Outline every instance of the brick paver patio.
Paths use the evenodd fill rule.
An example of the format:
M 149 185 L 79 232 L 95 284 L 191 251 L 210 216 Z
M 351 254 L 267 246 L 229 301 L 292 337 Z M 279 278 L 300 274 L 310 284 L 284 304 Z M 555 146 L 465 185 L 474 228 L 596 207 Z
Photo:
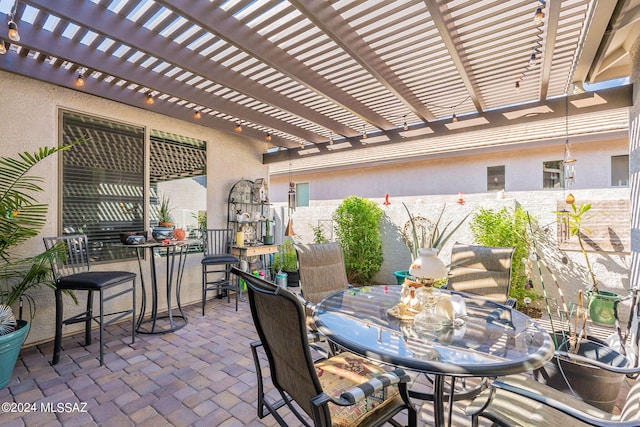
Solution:
M 50 365 L 53 347 L 52 342 L 23 348 L 9 386 L 0 391 L 0 403 L 15 402 L 25 406 L 14 412 L 0 411 L 0 423 L 3 427 L 32 426 L 248 426 L 277 425 L 271 416 L 259 420 L 256 414 L 256 379 L 249 343 L 257 338 L 246 301 L 241 303 L 238 313 L 226 300 L 213 299 L 207 306 L 207 315 L 202 317 L 198 303 L 186 308 L 189 324 L 176 332 L 160 335 L 137 335 L 135 344 L 130 344 L 129 322 L 109 327 L 106 337 L 105 365 L 99 367 L 97 335 L 91 347 L 82 347 L 83 333 L 64 338 L 60 364 Z M 471 425 L 463 415 L 463 403 L 455 405 L 453 425 Z M 426 403 L 421 406 L 420 415 L 421 424 L 432 425 L 431 406 Z M 293 426 L 300 424 L 288 410 L 282 409 L 287 421 Z

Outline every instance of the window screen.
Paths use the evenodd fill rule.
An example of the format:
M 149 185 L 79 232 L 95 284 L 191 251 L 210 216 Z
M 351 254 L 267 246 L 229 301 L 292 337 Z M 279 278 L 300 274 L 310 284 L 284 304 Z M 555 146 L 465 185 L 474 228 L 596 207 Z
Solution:
M 309 192 L 309 183 L 296 183 L 296 205 L 299 207 L 305 207 L 309 206 L 310 195 Z
M 549 161 L 543 162 L 543 188 L 546 189 L 560 188 L 564 188 L 564 179 L 563 164 L 562 160 L 558 160 L 554 161 Z
M 206 141 L 178 135 L 157 130 L 150 130 L 150 207 L 149 230 L 158 224 L 158 207 L 160 199 L 164 197 L 169 200 L 170 215 L 174 226 L 186 230 L 188 238 L 199 238 L 198 214 L 202 215 L 207 210 L 206 177 Z M 189 249 L 195 251 L 199 248 L 194 245 Z
M 67 234 L 81 233 L 87 234 L 92 254 L 92 261 L 111 261 L 135 256 L 134 249 L 122 247 L 119 237 L 120 232 L 145 230 L 144 213 L 144 128 L 129 125 L 73 112 L 61 111 L 61 143 L 66 146 L 81 137 L 88 137 L 87 141 L 81 143 L 61 153 L 62 165 L 61 217 L 62 233 Z
M 505 189 L 505 165 L 495 166 L 487 167 L 487 191 L 500 191 Z
M 629 185 L 629 155 L 620 155 L 618 156 L 611 156 L 611 186 L 616 187 L 623 187 Z

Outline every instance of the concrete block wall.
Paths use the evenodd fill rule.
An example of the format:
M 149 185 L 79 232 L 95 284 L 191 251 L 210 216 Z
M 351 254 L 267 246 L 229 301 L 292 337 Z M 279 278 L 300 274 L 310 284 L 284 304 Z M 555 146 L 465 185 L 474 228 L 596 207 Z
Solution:
M 556 208 L 558 200 L 565 200 L 565 191 L 524 191 L 503 193 L 478 193 L 464 196 L 464 204 L 459 204 L 449 195 L 430 195 L 390 198 L 391 205 L 384 205 L 384 198 L 373 198 L 385 212 L 381 226 L 384 261 L 375 281 L 379 283 L 395 284 L 394 270 L 407 270 L 411 262 L 411 255 L 401 236 L 400 232 L 408 217 L 402 203 L 406 204 L 413 215 L 421 215 L 435 222 L 441 210 L 445 209 L 443 220 L 456 224 L 469 214 L 470 216 L 440 252 L 440 258 L 448 265 L 450 258 L 451 246 L 457 241 L 464 243 L 474 243 L 469 226 L 470 219 L 480 208 L 498 210 L 506 207 L 512 210 L 518 203 L 535 218 L 547 238 L 547 242 L 538 242 L 553 276 L 543 269 L 542 279 L 552 304 L 560 299 L 553 277 L 558 280 L 568 301 L 577 302 L 578 291 L 585 288 L 586 269 L 584 259 L 580 252 L 560 251 L 557 246 Z M 629 286 L 630 253 L 589 253 L 591 262 L 602 290 L 625 294 Z M 330 221 L 333 213 L 342 200 L 311 201 L 310 206 L 297 208 L 292 215 L 296 242 L 309 243 L 313 241 L 313 228 L 321 221 Z M 629 199 L 629 188 L 611 188 L 607 189 L 586 189 L 572 191 L 578 203 L 582 200 L 612 200 Z M 533 277 L 537 293 L 542 293 L 539 275 L 534 271 Z M 279 217 L 286 211 L 283 204 L 274 204 L 274 211 Z

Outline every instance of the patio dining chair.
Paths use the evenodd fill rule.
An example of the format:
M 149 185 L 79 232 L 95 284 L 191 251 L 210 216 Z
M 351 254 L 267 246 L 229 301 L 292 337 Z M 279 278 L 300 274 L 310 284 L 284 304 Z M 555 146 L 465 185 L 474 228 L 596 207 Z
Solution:
M 339 243 L 335 242 L 312 244 L 295 244 L 298 259 L 300 278 L 300 290 L 303 298 L 311 306 L 317 304 L 326 297 L 340 290 L 347 289 L 349 286 L 346 274 L 343 251 Z
M 640 382 L 635 382 L 629 391 L 620 413 L 615 415 L 597 408 L 571 396 L 540 383 L 524 375 L 502 377 L 492 383 L 490 387 L 474 399 L 466 409 L 467 415 L 472 417 L 472 426 L 478 426 L 480 417 L 491 420 L 496 426 L 535 425 L 564 426 L 574 427 L 579 426 L 640 427 Z
M 136 274 L 131 272 L 110 270 L 106 271 L 90 271 L 90 254 L 87 235 L 66 235 L 57 237 L 47 237 L 43 239 L 47 251 L 57 245 L 61 245 L 59 256 L 52 260 L 51 266 L 56 287 L 55 292 L 56 308 L 54 350 L 52 362 L 55 366 L 59 361 L 62 344 L 62 327 L 66 325 L 85 322 L 85 345 L 90 345 L 92 340 L 91 333 L 92 320 L 99 324 L 99 360 L 102 367 L 104 358 L 104 327 L 129 315 L 132 317 L 132 329 L 131 342 L 135 343 Z M 62 295 L 63 291 L 87 291 L 86 311 L 65 319 Z M 118 311 L 105 312 L 105 304 L 114 299 L 130 294 L 132 298 L 129 308 Z M 93 306 L 93 292 L 99 293 L 99 314 L 95 316 Z
M 456 242 L 453 246 L 451 254 L 451 264 L 447 288 L 456 291 L 474 294 L 486 297 L 497 302 L 511 306 L 515 306 L 515 300 L 508 297 L 510 288 L 512 258 L 514 251 L 514 247 L 496 247 L 469 245 Z
M 331 358 L 314 361 L 308 342 L 304 308 L 298 297 L 289 291 L 233 267 L 232 272 L 246 281 L 251 313 L 260 340 L 252 343 L 251 348 L 256 370 L 258 386 L 257 412 L 260 419 L 270 414 L 283 426 L 288 425 L 277 411 L 286 405 L 303 425 L 328 426 L 334 425 L 347 426 L 374 426 L 390 422 L 394 425 L 400 425 L 393 418 L 403 410 L 408 410 L 409 425 L 416 426 L 417 414 L 408 396 L 407 385 L 411 378 L 401 369 L 389 371 L 354 354 L 345 352 Z M 276 401 L 265 397 L 259 348 L 263 349 L 268 361 L 271 380 L 281 399 Z

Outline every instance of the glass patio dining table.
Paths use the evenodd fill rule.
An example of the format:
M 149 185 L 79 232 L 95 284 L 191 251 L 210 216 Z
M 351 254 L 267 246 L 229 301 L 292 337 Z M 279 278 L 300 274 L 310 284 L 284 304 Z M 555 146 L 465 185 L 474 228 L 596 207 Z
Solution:
M 440 323 L 437 327 L 425 328 L 411 320 L 393 314 L 401 297 L 401 286 L 380 285 L 349 289 L 332 294 L 317 305 L 314 315 L 314 321 L 319 332 L 335 345 L 367 358 L 419 372 L 433 375 L 434 422 L 436 426 L 444 426 L 445 378 L 472 377 L 493 377 L 531 371 L 543 366 L 554 355 L 554 347 L 550 336 L 533 320 L 521 312 L 478 296 L 443 290 L 441 298 L 450 298 L 452 294 L 459 295 L 455 301 L 462 301 L 467 313 L 448 323 Z

